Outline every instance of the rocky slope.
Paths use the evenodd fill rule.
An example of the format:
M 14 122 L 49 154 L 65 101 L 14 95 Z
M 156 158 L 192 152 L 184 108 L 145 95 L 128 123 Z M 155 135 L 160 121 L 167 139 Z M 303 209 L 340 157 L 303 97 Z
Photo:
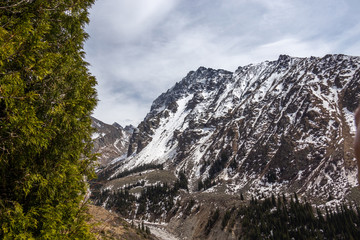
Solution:
M 116 123 L 110 125 L 103 122 L 93 117 L 92 118 L 92 127 L 96 130 L 92 137 L 93 139 L 94 145 L 93 152 L 99 153 L 98 162 L 99 160 L 100 169 L 110 164 L 112 160 L 121 156 L 126 156 L 128 151 L 129 143 L 129 139 L 133 132 L 134 128 L 133 126 L 127 126 L 124 128 Z
M 207 183 L 206 191 L 223 192 L 227 194 L 235 194 L 244 193 L 247 198 L 261 194 L 296 192 L 319 201 L 345 198 L 357 184 L 356 176 L 357 172 L 353 151 L 354 122 L 352 113 L 360 100 L 360 58 L 342 55 L 327 55 L 323 57 L 297 58 L 281 55 L 278 60 L 243 66 L 232 72 L 201 67 L 197 70 L 189 73 L 185 78 L 155 100 L 149 113 L 144 120 L 134 131 L 130 139 L 127 158 L 110 165 L 101 173 L 109 179 L 115 179 L 122 171 L 148 164 L 164 164 L 164 168 L 176 174 L 183 170 L 189 179 L 190 191 L 198 191 L 198 183 Z
M 88 220 L 88 221 L 92 228 L 91 230 L 95 235 L 97 240 L 118 239 L 146 240 L 159 240 L 155 236 L 140 229 L 135 226 L 133 226 L 120 217 L 116 214 L 108 211 L 103 208 L 92 205 L 88 205 L 88 211 L 92 218 Z

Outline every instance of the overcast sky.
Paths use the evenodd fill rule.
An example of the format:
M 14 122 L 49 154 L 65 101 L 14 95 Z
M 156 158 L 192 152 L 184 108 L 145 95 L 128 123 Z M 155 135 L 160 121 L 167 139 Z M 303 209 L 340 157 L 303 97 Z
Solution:
M 86 59 L 90 64 L 90 72 L 97 77 L 99 102 L 93 116 L 107 123 L 117 122 L 124 126 L 129 124 L 138 125 L 149 110 L 153 100 L 183 78 L 190 71 L 202 66 L 233 71 L 239 66 L 271 60 L 276 60 L 281 53 L 297 57 L 322 56 L 329 53 L 339 53 L 360 56 L 360 0 L 354 0 L 97 0 L 90 12 L 90 24 L 86 27 L 90 36 L 85 45 Z

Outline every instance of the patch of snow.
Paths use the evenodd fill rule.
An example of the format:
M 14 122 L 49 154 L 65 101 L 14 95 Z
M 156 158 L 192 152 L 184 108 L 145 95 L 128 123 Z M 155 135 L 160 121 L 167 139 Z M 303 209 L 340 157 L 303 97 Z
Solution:
M 95 132 L 91 135 L 93 136 L 91 137 L 93 140 L 99 138 L 100 136 L 101 135 L 97 132 Z
M 303 172 L 305 171 L 301 170 L 298 172 L 298 178 L 297 179 L 298 181 L 301 180 Z
M 127 155 L 128 154 L 123 154 L 123 155 L 117 158 L 113 159 L 110 163 L 110 165 L 114 164 L 125 159 L 126 159 Z
M 348 125 L 350 129 L 350 133 L 353 135 L 355 135 L 356 130 L 355 125 L 354 113 L 350 112 L 347 108 L 343 108 L 344 117 L 346 122 Z
M 347 170 L 349 171 L 347 173 L 347 177 L 348 183 L 349 183 L 351 187 L 355 187 L 358 186 L 358 180 L 357 175 L 358 173 L 356 169 L 352 171 Z
M 99 128 L 102 128 L 102 125 L 99 123 L 101 122 L 95 121 L 92 122 Z
M 128 168 L 128 169 L 145 164 L 152 163 L 163 163 L 167 161 L 170 157 L 174 155 L 174 150 L 177 145 L 168 146 L 168 142 L 173 138 L 173 131 L 178 130 L 180 131 L 187 127 L 183 124 L 185 118 L 189 112 L 185 111 L 187 102 L 193 98 L 193 93 L 177 101 L 178 107 L 177 111 L 174 113 L 170 113 L 170 117 L 165 119 L 161 119 L 160 125 L 155 131 L 151 142 L 137 155 L 132 156 L 134 157 L 127 158 L 125 165 L 124 164 L 123 169 Z
M 102 188 L 102 191 L 110 190 L 111 191 L 113 189 L 114 185 L 110 185 L 106 186 L 103 190 Z
M 120 139 L 116 139 L 113 145 L 120 153 L 121 151 L 117 146 L 117 144 L 122 140 Z

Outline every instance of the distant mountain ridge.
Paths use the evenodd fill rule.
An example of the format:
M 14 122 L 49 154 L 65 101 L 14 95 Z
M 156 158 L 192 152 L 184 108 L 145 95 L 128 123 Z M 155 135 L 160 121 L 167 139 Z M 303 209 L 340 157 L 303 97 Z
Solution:
M 129 138 L 132 134 L 135 128 L 131 125 L 127 126 L 124 128 L 119 124 L 115 122 L 111 125 L 105 123 L 93 117 L 92 118 L 92 126 L 95 130 L 92 137 L 94 145 L 93 151 L 99 154 L 98 160 L 100 167 L 104 167 L 111 163 L 112 160 L 121 156 L 126 156 L 128 150 L 129 142 Z
M 107 166 L 101 174 L 105 174 L 108 179 L 113 179 L 122 171 L 146 164 L 164 164 L 165 168 L 176 173 L 185 171 L 190 184 L 190 191 L 197 191 L 199 182 L 214 182 L 215 186 L 205 191 L 223 191 L 229 194 L 245 193 L 249 196 L 255 196 L 262 193 L 289 193 L 296 192 L 317 200 L 332 199 L 338 200 L 347 197 L 358 183 L 356 177 L 357 172 L 353 150 L 354 121 L 352 113 L 360 100 L 360 58 L 346 55 L 327 55 L 323 57 L 298 58 L 282 55 L 275 61 L 270 61 L 239 67 L 234 73 L 227 71 L 201 67 L 195 71 L 191 71 L 185 78 L 155 100 L 150 111 L 145 118 L 133 132 L 129 140 L 126 159 Z

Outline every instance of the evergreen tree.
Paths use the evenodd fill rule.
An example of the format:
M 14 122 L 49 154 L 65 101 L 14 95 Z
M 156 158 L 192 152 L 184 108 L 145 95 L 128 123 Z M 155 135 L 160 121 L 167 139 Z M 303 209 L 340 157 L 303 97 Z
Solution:
M 198 191 L 201 191 L 204 187 L 204 185 L 201 179 L 198 181 Z
M 207 223 L 205 227 L 205 234 L 208 235 L 213 227 L 217 221 L 220 215 L 220 212 L 218 208 L 216 208 L 216 210 L 212 213 L 210 215 Z
M 179 173 L 179 177 L 175 184 L 175 188 L 178 189 L 183 189 L 188 190 L 188 181 L 186 176 L 184 172 L 185 171 L 180 171 Z
M 224 230 L 228 223 L 231 217 L 231 215 L 232 211 L 227 210 L 225 213 L 222 223 L 222 230 Z
M 88 20 L 88 10 L 95 0 L 60 0 L 56 1 L 34 0 L 8 0 L 0 2 L 0 239 L 92 239 L 86 220 L 87 216 L 84 207 L 84 196 L 86 192 L 86 177 L 94 176 L 91 165 L 95 158 L 91 153 L 91 124 L 90 115 L 96 104 L 95 78 L 91 76 L 84 61 L 83 44 L 87 36 L 83 29 Z

